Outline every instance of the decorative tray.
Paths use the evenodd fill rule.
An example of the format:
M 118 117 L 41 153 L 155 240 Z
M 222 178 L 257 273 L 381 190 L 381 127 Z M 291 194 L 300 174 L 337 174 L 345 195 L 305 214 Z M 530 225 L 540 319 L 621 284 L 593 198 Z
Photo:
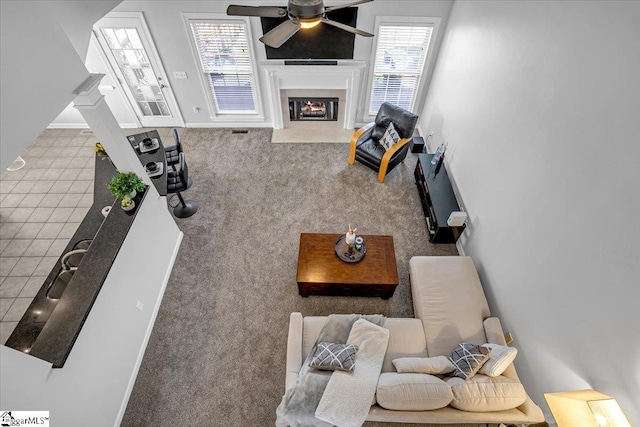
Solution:
M 148 176 L 152 178 L 155 177 L 162 175 L 164 171 L 164 164 L 161 162 L 156 162 L 156 169 L 153 171 L 149 171 L 145 166 L 145 170 Z
M 159 148 L 159 142 L 157 138 L 151 138 L 151 145 L 145 145 L 143 139 L 143 142 L 139 143 L 138 147 L 141 153 L 143 153 L 155 150 Z
M 337 256 L 341 261 L 349 263 L 355 263 L 361 261 L 364 257 L 366 253 L 366 246 L 364 241 L 360 250 L 356 250 L 354 246 L 353 252 L 349 254 L 348 247 L 345 241 L 345 237 L 343 234 L 336 242 L 335 248 L 335 252 Z

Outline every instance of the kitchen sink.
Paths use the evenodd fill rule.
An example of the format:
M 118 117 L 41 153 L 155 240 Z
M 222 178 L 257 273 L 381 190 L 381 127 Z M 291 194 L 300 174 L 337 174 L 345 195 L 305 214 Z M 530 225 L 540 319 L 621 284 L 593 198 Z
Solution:
M 45 296 L 49 299 L 59 299 L 63 293 L 67 286 L 69 282 L 73 276 L 74 271 L 68 270 L 61 270 L 56 277 L 48 287 L 46 291 Z
M 60 298 L 65 290 L 74 273 L 78 268 L 82 259 L 92 243 L 91 239 L 83 240 L 76 243 L 69 252 L 65 253 L 61 258 L 61 268 L 52 282 L 48 286 L 45 294 L 46 298 L 56 300 Z

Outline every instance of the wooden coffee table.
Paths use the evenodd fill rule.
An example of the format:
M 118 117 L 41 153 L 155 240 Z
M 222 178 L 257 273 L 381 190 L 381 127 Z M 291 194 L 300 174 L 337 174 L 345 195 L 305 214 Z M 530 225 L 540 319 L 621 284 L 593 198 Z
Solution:
M 311 295 L 340 296 L 361 296 L 380 297 L 386 300 L 392 296 L 398 283 L 398 275 L 392 236 L 362 236 L 366 246 L 366 255 L 362 260 L 356 263 L 347 263 L 342 261 L 336 256 L 335 249 L 336 242 L 341 235 L 337 234 L 326 234 L 302 233 L 300 237 L 300 245 L 296 280 L 298 284 L 299 294 L 304 297 Z

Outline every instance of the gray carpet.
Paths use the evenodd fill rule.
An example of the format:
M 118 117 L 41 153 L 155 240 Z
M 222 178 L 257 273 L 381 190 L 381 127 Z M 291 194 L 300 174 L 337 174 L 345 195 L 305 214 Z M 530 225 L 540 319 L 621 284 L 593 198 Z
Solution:
M 200 209 L 194 217 L 177 221 L 185 236 L 162 303 L 122 424 L 128 426 L 200 425 L 205 426 L 274 426 L 275 410 L 284 392 L 286 346 L 289 314 L 298 310 L 304 315 L 327 315 L 333 313 L 378 313 L 391 317 L 413 317 L 409 283 L 408 260 L 415 255 L 457 255 L 455 245 L 433 245 L 429 243 L 413 175 L 417 156 L 410 153 L 406 161 L 389 174 L 384 184 L 377 183 L 377 174 L 359 164 L 348 166 L 348 144 L 269 144 L 272 129 L 260 128 L 236 136 L 230 129 L 188 129 L 183 131 L 183 140 L 193 186 L 184 196 L 199 201 Z M 299 296 L 295 279 L 300 232 L 344 233 L 350 222 L 362 234 L 393 235 L 400 281 L 393 298 L 385 301 L 379 298 Z M 368 427 L 390 425 L 379 423 L 365 423 Z

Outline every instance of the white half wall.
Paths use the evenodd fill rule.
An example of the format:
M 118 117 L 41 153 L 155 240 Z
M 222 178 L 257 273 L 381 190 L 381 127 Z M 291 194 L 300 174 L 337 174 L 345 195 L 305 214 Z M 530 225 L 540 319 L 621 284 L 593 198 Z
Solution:
M 49 363 L 4 346 L 0 346 L 1 405 L 4 410 L 48 410 L 52 421 L 67 426 L 118 426 L 124 413 L 183 235 L 166 208 L 166 198 L 160 197 L 154 187 L 150 187 L 147 195 L 99 293 L 64 366 L 59 369 L 52 369 Z M 141 311 L 136 306 L 139 301 L 144 305 Z
M 435 133 L 429 149 L 448 141 L 447 166 L 458 188 L 460 204 L 469 215 L 468 227 L 460 241 L 465 253 L 475 259 L 492 311 L 515 337 L 514 345 L 520 349 L 516 361 L 517 369 L 532 398 L 549 413 L 542 395 L 546 392 L 590 388 L 616 397 L 634 425 L 640 425 L 640 249 L 640 227 L 634 216 L 640 211 L 640 167 L 640 3 L 623 1 L 508 2 L 455 1 L 420 124 L 424 134 Z

